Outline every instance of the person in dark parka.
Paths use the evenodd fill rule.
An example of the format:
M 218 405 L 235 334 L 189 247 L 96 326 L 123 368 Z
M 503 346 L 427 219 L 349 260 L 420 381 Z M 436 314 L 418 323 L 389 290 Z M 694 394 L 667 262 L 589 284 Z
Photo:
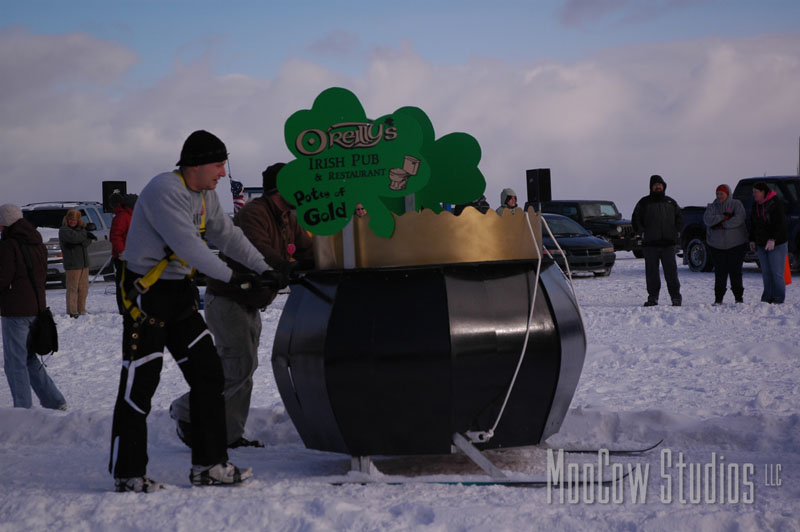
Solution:
M 664 272 L 664 276 L 673 306 L 680 306 L 682 302 L 675 255 L 675 248 L 679 241 L 680 232 L 682 228 L 682 219 L 680 207 L 675 200 L 665 194 L 666 184 L 660 175 L 652 175 L 650 179 L 650 194 L 637 201 L 632 217 L 632 222 L 636 233 L 641 235 L 645 262 L 648 298 L 644 306 L 657 306 L 661 286 L 658 266 L 660 262 Z

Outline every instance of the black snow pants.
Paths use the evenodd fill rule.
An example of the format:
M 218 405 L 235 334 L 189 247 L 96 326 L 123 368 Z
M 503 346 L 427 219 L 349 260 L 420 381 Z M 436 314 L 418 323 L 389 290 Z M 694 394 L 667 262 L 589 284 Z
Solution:
M 171 352 L 190 387 L 190 399 L 192 434 L 192 465 L 212 465 L 227 461 L 227 441 L 223 390 L 224 380 L 223 370 L 210 333 L 198 310 L 197 291 L 191 280 L 160 280 L 136 300 L 137 306 L 148 315 L 137 323 L 126 312 L 123 323 L 123 359 L 118 394 L 114 410 L 109 471 L 116 478 L 145 476 L 147 461 L 147 427 L 146 420 L 151 408 L 151 400 L 158 386 L 165 347 Z M 127 270 L 125 274 L 126 293 L 130 294 L 131 283 L 141 275 Z

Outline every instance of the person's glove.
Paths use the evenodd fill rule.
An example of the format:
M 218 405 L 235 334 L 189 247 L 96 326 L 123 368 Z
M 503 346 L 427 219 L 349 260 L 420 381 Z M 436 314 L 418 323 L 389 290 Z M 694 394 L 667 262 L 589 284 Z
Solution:
M 253 272 L 242 272 L 234 271 L 229 283 L 245 291 L 257 289 L 261 284 L 261 282 L 258 275 Z
M 95 236 L 94 233 L 91 232 L 87 232 L 87 238 L 90 240 L 97 240 L 96 234 Z
M 775 241 L 771 239 L 769 240 L 768 240 L 765 246 L 765 250 L 767 251 L 771 251 L 774 249 L 775 245 Z
M 277 290 L 280 290 L 289 285 L 290 277 L 297 263 L 295 262 L 283 261 L 275 265 L 273 269 L 264 271 L 261 276 L 265 283 L 273 287 Z
M 756 250 L 756 246 L 755 242 L 750 241 L 749 244 L 750 250 L 751 252 Z

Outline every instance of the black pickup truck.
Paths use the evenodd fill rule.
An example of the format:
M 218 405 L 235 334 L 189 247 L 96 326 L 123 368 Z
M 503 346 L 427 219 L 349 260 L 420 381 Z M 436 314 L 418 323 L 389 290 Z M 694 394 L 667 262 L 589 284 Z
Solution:
M 637 258 L 642 258 L 641 241 L 635 237 L 630 220 L 623 219 L 614 202 L 606 200 L 553 200 L 542 203 L 542 212 L 558 214 L 569 217 L 577 222 L 594 235 L 608 240 L 613 246 L 615 251 L 632 251 Z
M 741 179 L 737 184 L 732 197 L 741 201 L 747 214 L 747 223 L 749 228 L 749 217 L 753 202 L 752 187 L 756 182 L 766 182 L 785 204 L 787 223 L 788 245 L 790 265 L 793 271 L 800 270 L 800 176 L 767 176 Z M 708 272 L 714 269 L 706 242 L 706 227 L 702 220 L 706 207 L 690 206 L 682 209 L 683 227 L 681 234 L 681 247 L 683 251 L 683 262 L 689 266 L 692 271 Z M 756 254 L 748 252 L 745 262 L 757 262 Z

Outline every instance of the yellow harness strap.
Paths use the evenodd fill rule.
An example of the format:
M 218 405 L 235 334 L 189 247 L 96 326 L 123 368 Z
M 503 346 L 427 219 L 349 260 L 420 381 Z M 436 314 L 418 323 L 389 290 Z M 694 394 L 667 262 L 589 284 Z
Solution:
M 176 259 L 182 266 L 187 266 L 187 263 L 168 248 L 166 248 L 167 255 L 144 275 L 133 282 L 133 289 L 139 294 L 143 294 L 147 292 L 153 284 L 157 282 L 170 262 Z M 129 299 L 124 287 L 126 266 L 127 262 L 123 262 L 123 271 L 119 288 L 121 291 L 123 305 L 130 315 L 136 322 L 145 319 L 147 315 Z M 202 205 L 201 216 L 201 223 L 199 229 L 201 237 L 205 242 L 206 220 L 206 211 L 204 190 L 201 194 Z M 181 180 L 184 186 L 188 189 L 184 178 L 179 171 L 173 171 Z M 193 277 L 197 270 L 193 268 L 189 278 Z

